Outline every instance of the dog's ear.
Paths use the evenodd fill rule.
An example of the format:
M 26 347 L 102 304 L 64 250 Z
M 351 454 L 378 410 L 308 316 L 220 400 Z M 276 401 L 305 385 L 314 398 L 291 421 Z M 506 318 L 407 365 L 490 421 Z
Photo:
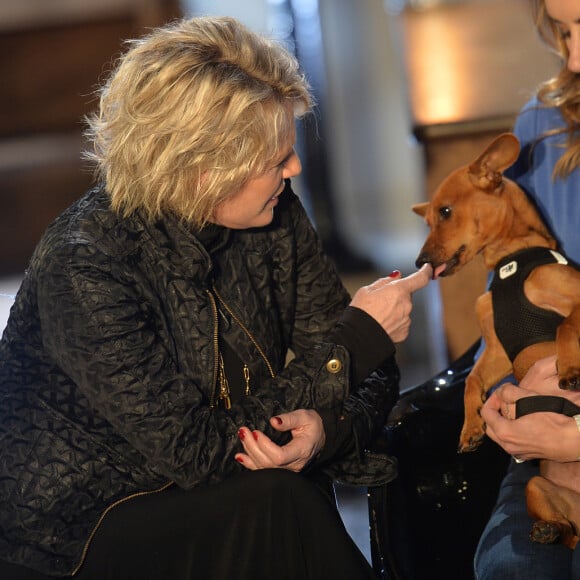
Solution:
M 430 204 L 430 202 L 425 202 L 417 204 L 416 204 L 411 207 L 412 211 L 418 215 L 422 217 L 425 217 L 428 208 Z
M 517 160 L 519 154 L 520 146 L 518 139 L 511 133 L 503 133 L 493 140 L 484 151 L 469 167 L 469 176 L 472 182 L 480 189 L 488 191 L 493 191 L 501 185 L 503 177 L 503 172 Z

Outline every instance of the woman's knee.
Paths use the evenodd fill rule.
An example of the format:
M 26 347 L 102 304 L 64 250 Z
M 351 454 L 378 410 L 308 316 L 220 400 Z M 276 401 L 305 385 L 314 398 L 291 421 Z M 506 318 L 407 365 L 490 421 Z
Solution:
M 285 469 L 263 469 L 250 472 L 247 475 L 245 485 L 249 484 L 251 488 L 257 496 L 263 498 L 270 494 L 277 495 L 294 493 L 303 490 L 307 490 L 312 487 L 312 483 L 302 475 Z

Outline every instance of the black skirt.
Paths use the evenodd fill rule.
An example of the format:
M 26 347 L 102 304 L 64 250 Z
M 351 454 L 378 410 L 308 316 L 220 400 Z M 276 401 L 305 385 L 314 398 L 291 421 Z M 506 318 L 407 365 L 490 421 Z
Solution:
M 345 529 L 335 503 L 321 487 L 305 476 L 284 470 L 246 471 L 222 484 L 186 491 L 173 487 L 160 494 L 139 497 L 118 506 L 107 515 L 91 544 L 85 561 L 75 578 L 79 580 L 210 580 L 241 579 L 262 580 L 324 580 L 328 579 L 371 580 L 376 578 L 370 566 Z M 24 567 L 0 563 L 0 577 L 12 580 L 49 580 L 53 578 L 30 570 Z

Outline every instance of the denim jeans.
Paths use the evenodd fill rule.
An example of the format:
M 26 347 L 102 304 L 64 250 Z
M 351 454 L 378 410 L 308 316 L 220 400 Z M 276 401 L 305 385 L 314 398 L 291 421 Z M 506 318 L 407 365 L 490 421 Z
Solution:
M 520 464 L 511 461 L 507 474 L 502 483 L 496 504 L 480 540 L 475 556 L 475 580 L 580 580 L 580 547 L 574 550 L 559 544 L 544 545 L 533 542 L 529 537 L 533 521 L 527 513 L 525 494 L 526 483 L 532 476 L 538 474 L 538 463 L 533 461 Z

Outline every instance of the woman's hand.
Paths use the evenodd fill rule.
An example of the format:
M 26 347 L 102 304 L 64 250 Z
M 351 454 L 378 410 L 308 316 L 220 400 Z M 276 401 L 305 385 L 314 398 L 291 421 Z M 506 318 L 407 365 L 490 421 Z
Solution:
M 426 286 L 432 278 L 432 267 L 427 264 L 416 272 L 404 278 L 400 278 L 400 273 L 396 272 L 385 278 L 380 279 L 367 286 L 360 288 L 355 294 L 351 302 L 351 306 L 356 307 L 364 311 L 376 320 L 395 343 L 404 341 L 408 336 L 411 322 L 410 315 L 412 308 L 412 293 Z
M 289 431 L 293 439 L 283 446 L 279 446 L 263 433 L 258 431 L 252 431 L 244 426 L 238 431 L 245 453 L 236 454 L 235 459 L 245 467 L 251 470 L 270 468 L 284 468 L 299 473 L 311 459 L 323 448 L 325 441 L 325 435 L 322 420 L 319 414 L 315 410 L 301 409 L 287 413 L 278 415 L 270 420 L 272 427 L 280 432 Z
M 557 413 L 545 412 L 531 413 L 515 420 L 515 405 L 517 400 L 523 397 L 539 395 L 553 395 L 566 397 L 579 404 L 579 394 L 561 390 L 558 386 L 558 379 L 556 371 L 555 357 L 548 357 L 536 363 L 523 378 L 519 387 L 508 383 L 502 385 L 495 390 L 483 406 L 481 414 L 486 424 L 486 433 L 509 454 L 523 460 L 535 458 L 548 459 L 562 462 L 576 461 L 580 454 L 580 434 L 574 419 Z

